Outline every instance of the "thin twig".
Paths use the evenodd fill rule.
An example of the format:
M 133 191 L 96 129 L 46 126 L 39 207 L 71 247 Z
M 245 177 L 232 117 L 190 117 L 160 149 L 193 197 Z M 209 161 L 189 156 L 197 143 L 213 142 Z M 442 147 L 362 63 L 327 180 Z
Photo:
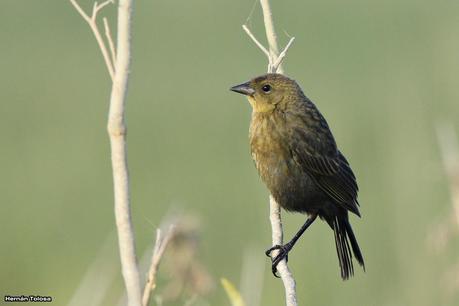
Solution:
M 115 216 L 118 236 L 120 256 L 123 276 L 127 294 L 129 306 L 140 306 L 142 302 L 141 291 L 140 278 L 135 249 L 135 239 L 133 225 L 131 219 L 131 212 L 127 149 L 126 138 L 127 130 L 125 122 L 125 110 L 130 68 L 131 48 L 130 40 L 131 34 L 131 21 L 133 0 L 119 0 L 118 7 L 116 60 L 115 67 L 116 74 L 113 81 L 111 94 L 107 128 L 110 140 L 112 167 L 114 184 Z M 109 59 L 108 53 L 105 47 L 105 58 Z
M 288 267 L 286 259 L 282 259 L 277 266 L 277 270 L 283 282 L 285 290 L 286 304 L 288 306 L 297 306 L 296 287 L 295 280 L 291 272 Z M 273 245 L 283 245 L 283 231 L 281 217 L 280 207 L 271 194 L 270 199 L 270 219 L 272 230 L 272 241 Z M 274 250 L 272 254 L 273 259 L 278 254 L 278 250 Z
M 293 36 L 289 42 L 280 54 L 279 54 L 276 34 L 274 28 L 271 9 L 268 0 L 260 0 L 263 13 L 264 22 L 267 40 L 268 40 L 269 50 L 266 49 L 255 37 L 251 32 L 246 25 L 243 25 L 243 29 L 268 58 L 268 73 L 283 73 L 282 62 L 285 57 L 287 52 L 294 40 Z M 285 288 L 286 304 L 288 306 L 298 306 L 296 295 L 296 285 L 293 276 L 288 267 L 285 258 L 277 265 L 277 270 L 283 282 Z M 281 218 L 279 205 L 271 195 L 270 198 L 270 220 L 272 228 L 272 241 L 273 245 L 283 245 L 283 235 Z M 274 251 L 272 254 L 273 257 L 277 255 L 279 251 Z
M 110 59 L 109 53 L 100 33 L 100 32 L 97 26 L 97 15 L 102 8 L 111 3 L 114 3 L 113 0 L 108 0 L 100 4 L 94 3 L 93 9 L 91 17 L 88 16 L 81 7 L 75 0 L 70 0 L 71 3 L 82 17 L 87 22 L 91 29 L 95 37 L 100 50 L 101 50 L 104 60 L 110 76 L 113 82 L 115 72 L 114 65 L 115 63 Z
M 268 60 L 268 73 L 283 73 L 282 63 L 285 57 L 287 52 L 295 39 L 295 37 L 291 37 L 288 43 L 280 54 L 278 53 L 277 38 L 274 29 L 272 20 L 272 16 L 268 1 L 264 0 L 260 0 L 263 11 L 265 25 L 266 35 L 268 40 L 269 46 L 269 50 L 264 47 L 262 43 L 258 40 L 250 30 L 246 24 L 242 25 L 243 29 L 247 34 L 254 42 L 257 46 L 266 56 Z
M 131 21 L 133 0 L 118 0 L 118 6 L 117 43 L 116 52 L 114 46 L 110 46 L 112 54 L 111 58 L 97 26 L 97 15 L 103 8 L 114 1 L 110 0 L 105 1 L 100 4 L 94 3 L 91 17 L 89 17 L 75 0 L 70 0 L 73 6 L 88 24 L 93 32 L 103 56 L 112 81 L 112 85 L 107 128 L 110 140 L 111 155 L 114 191 L 114 206 L 122 273 L 124 280 L 129 306 L 142 306 L 140 279 L 135 249 L 135 240 L 133 227 L 131 219 L 129 179 L 127 159 L 125 112 L 126 99 L 130 66 L 130 49 Z M 111 36 L 107 34 L 107 38 L 110 44 Z M 113 54 L 117 54 L 115 63 Z
M 104 17 L 103 20 L 105 30 L 105 34 L 109 45 L 109 49 L 111 54 L 111 59 L 112 63 L 115 63 L 116 61 L 116 53 L 112 37 L 110 28 L 108 23 L 107 18 Z
M 92 15 L 94 20 L 95 20 L 97 15 L 99 11 L 105 7 L 107 5 L 111 3 L 114 4 L 114 0 L 107 0 L 100 4 L 97 3 L 97 0 L 94 4 L 93 9 L 93 13 Z
M 269 51 L 274 63 L 278 61 L 278 46 L 272 18 L 272 14 L 268 0 L 260 0 L 263 13 L 266 35 L 269 45 Z M 278 264 L 277 269 L 282 279 L 285 288 L 286 304 L 288 306 L 298 306 L 296 295 L 296 284 L 294 278 L 287 265 L 286 259 L 284 259 Z M 271 194 L 270 199 L 270 218 L 272 229 L 272 239 L 273 245 L 283 245 L 283 237 L 281 217 L 280 207 Z M 276 67 L 270 67 L 273 72 L 283 73 L 282 62 L 282 58 Z M 292 39 L 284 50 L 286 54 L 289 46 L 293 41 Z M 273 257 L 278 254 L 273 253 Z
M 155 289 L 156 285 L 156 275 L 159 267 L 160 261 L 162 257 L 167 246 L 172 238 L 174 234 L 174 230 L 175 226 L 171 225 L 167 231 L 165 236 L 163 237 L 159 228 L 157 231 L 156 240 L 152 255 L 151 262 L 148 273 L 146 284 L 143 292 L 142 305 L 144 306 L 148 306 L 150 299 L 151 292 Z
M 285 57 L 288 50 L 295 39 L 295 37 L 292 37 L 289 41 L 288 43 L 283 50 L 279 55 L 277 59 L 272 65 L 273 72 L 279 70 L 279 66 L 280 66 L 282 62 Z
M 76 1 L 77 0 L 70 0 L 71 4 L 74 6 L 77 11 L 82 17 L 83 19 L 89 23 L 90 23 L 91 19 L 84 11 L 79 5 Z
M 278 49 L 277 36 L 275 32 L 272 16 L 272 12 L 270 7 L 269 0 L 260 0 L 260 2 L 262 9 L 265 28 L 266 35 L 268 43 L 270 56 L 273 63 L 277 58 L 279 53 Z M 278 65 L 278 70 L 273 70 L 273 68 L 271 65 L 271 71 L 267 71 L 273 73 L 277 72 L 279 73 L 283 73 L 282 65 Z
M 256 38 L 250 30 L 246 25 L 242 25 L 242 27 L 247 34 L 255 43 L 263 53 L 267 56 L 269 62 L 270 61 L 271 61 L 269 52 Z

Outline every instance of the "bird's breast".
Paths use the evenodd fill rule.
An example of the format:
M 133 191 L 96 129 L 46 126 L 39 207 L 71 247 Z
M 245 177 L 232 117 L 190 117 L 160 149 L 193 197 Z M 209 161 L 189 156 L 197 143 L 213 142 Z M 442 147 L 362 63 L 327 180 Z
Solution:
M 309 194 L 312 194 L 316 187 L 310 178 L 296 162 L 290 150 L 288 135 L 287 131 L 288 125 L 283 122 L 284 118 L 277 118 L 272 116 L 263 116 L 259 114 L 253 114 L 249 134 L 252 157 L 261 178 L 280 205 L 288 210 L 301 211 L 305 211 L 302 206 Z
M 252 118 L 249 137 L 250 139 L 251 153 L 257 169 L 262 179 L 272 193 L 281 186 L 285 186 L 289 179 L 293 177 L 295 173 L 294 160 L 291 154 L 284 129 L 284 125 L 280 122 L 282 119 L 271 116 L 264 116 L 256 113 Z

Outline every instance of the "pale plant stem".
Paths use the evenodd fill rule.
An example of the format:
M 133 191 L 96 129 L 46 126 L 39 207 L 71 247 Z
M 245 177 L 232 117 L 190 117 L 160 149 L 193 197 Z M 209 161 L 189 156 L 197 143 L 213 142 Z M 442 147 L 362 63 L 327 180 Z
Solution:
M 287 263 L 284 258 L 277 266 L 277 270 L 284 284 L 286 304 L 288 306 L 297 306 L 298 304 L 296 294 L 296 284 L 293 275 L 289 269 Z M 270 197 L 270 219 L 272 230 L 272 241 L 273 245 L 283 245 L 283 231 L 281 219 L 281 213 L 279 204 L 275 200 L 271 194 Z M 275 257 L 279 252 L 273 252 L 272 256 Z
M 287 51 L 294 39 L 293 37 L 282 52 L 282 58 L 277 57 L 279 53 L 278 48 L 277 37 L 275 32 L 270 5 L 268 0 L 260 0 L 263 13 L 266 35 L 269 46 L 269 51 L 271 58 L 271 63 L 277 63 L 277 66 L 271 66 L 272 71 L 267 70 L 270 72 L 284 73 L 282 65 L 282 59 L 284 58 Z M 296 294 L 296 285 L 295 280 L 287 265 L 286 259 L 284 259 L 278 264 L 277 268 L 283 282 L 285 290 L 286 306 L 297 306 L 298 304 Z M 270 199 L 270 218 L 272 229 L 272 239 L 273 245 L 283 245 L 283 234 L 281 218 L 281 211 L 279 205 L 271 194 Z M 275 252 L 272 256 L 278 255 Z
M 279 73 L 284 73 L 279 71 L 283 70 L 281 64 L 285 57 L 288 50 L 295 39 L 295 37 L 292 37 L 284 49 L 278 56 L 274 63 L 271 65 L 273 65 L 273 69 Z
M 95 37 L 100 50 L 101 50 L 102 55 L 110 76 L 113 82 L 115 72 L 114 63 L 111 59 L 108 51 L 101 34 L 97 26 L 97 22 L 96 21 L 98 12 L 107 5 L 113 2 L 115 0 L 108 0 L 100 4 L 96 2 L 94 4 L 92 13 L 91 17 L 87 15 L 78 3 L 74 0 L 70 0 L 71 4 L 74 6 L 77 11 L 88 24 L 92 31 Z
M 270 54 L 269 52 L 256 38 L 247 26 L 248 25 L 242 25 L 243 30 L 247 33 L 247 34 L 255 43 L 263 53 L 267 56 L 269 62 L 270 60 Z
M 107 22 L 104 20 L 107 38 L 111 51 L 111 57 L 97 25 L 97 16 L 100 10 L 115 0 L 108 0 L 101 3 L 94 2 L 92 16 L 88 16 L 75 0 L 69 0 L 82 17 L 89 25 L 95 36 L 112 80 L 112 84 L 107 129 L 110 139 L 112 168 L 114 187 L 114 206 L 122 271 L 128 299 L 128 306 L 141 306 L 140 276 L 135 251 L 135 243 L 133 226 L 131 220 L 126 140 L 125 108 L 130 62 L 130 47 L 131 21 L 133 0 L 119 0 L 118 4 L 117 49 L 114 48 Z
M 278 49 L 277 36 L 275 32 L 270 5 L 268 0 L 260 0 L 261 5 L 262 9 L 265 28 L 266 36 L 268 41 L 270 57 L 271 57 L 271 64 L 277 59 L 279 53 Z M 283 69 L 281 64 L 277 67 L 277 70 L 271 71 L 268 68 L 268 72 L 273 72 L 283 73 Z M 273 68 L 271 65 L 271 69 Z
M 246 25 L 243 25 L 243 29 L 268 58 L 268 73 L 278 73 L 283 74 L 282 62 L 285 57 L 288 50 L 292 44 L 295 38 L 293 36 L 280 54 L 278 49 L 277 37 L 275 33 L 270 5 L 268 0 L 260 0 L 262 9 L 266 35 L 269 47 L 268 50 L 259 42 L 251 32 Z M 277 270 L 283 282 L 285 290 L 286 306 L 297 306 L 298 304 L 296 294 L 296 284 L 293 276 L 288 267 L 285 258 L 277 265 Z M 283 245 L 283 234 L 281 218 L 281 210 L 279 205 L 271 194 L 270 199 L 270 219 L 272 230 L 272 241 L 273 245 Z M 278 250 L 273 251 L 271 256 L 275 257 L 278 253 Z
M 113 81 L 115 72 L 114 73 L 114 68 L 111 61 L 110 60 L 109 54 L 101 36 L 99 30 L 98 32 L 97 25 L 94 23 L 90 23 L 90 26 L 94 34 L 99 47 L 103 55 L 104 60 L 110 75 L 110 76 Z
M 167 246 L 171 240 L 174 234 L 174 230 L 175 226 L 171 225 L 165 235 L 163 236 L 160 229 L 157 230 L 156 240 L 152 255 L 150 266 L 148 272 L 147 278 L 143 293 L 142 300 L 142 306 L 148 306 L 150 299 L 151 292 L 156 288 L 156 277 L 160 262 L 165 250 Z
M 114 185 L 115 211 L 116 224 L 117 228 L 122 272 L 125 284 L 129 306 L 141 306 L 141 292 L 140 277 L 136 258 L 134 232 L 131 219 L 128 168 L 126 141 L 125 108 L 130 62 L 130 47 L 131 21 L 133 0 L 119 0 L 118 9 L 117 40 L 117 53 L 115 65 L 115 76 L 113 82 L 110 100 L 110 104 L 107 128 L 110 140 L 112 165 Z
M 112 63 L 115 63 L 116 61 L 116 53 L 112 37 L 110 28 L 108 23 L 107 18 L 103 18 L 104 27 L 105 29 L 105 33 L 109 46 L 110 53 L 111 55 L 111 59 Z

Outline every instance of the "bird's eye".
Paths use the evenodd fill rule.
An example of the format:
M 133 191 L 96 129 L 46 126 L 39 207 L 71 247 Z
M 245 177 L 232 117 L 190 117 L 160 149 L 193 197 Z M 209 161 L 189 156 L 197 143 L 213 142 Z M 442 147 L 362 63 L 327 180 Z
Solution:
M 265 93 L 269 93 L 271 90 L 271 86 L 267 84 L 263 86 L 262 89 Z

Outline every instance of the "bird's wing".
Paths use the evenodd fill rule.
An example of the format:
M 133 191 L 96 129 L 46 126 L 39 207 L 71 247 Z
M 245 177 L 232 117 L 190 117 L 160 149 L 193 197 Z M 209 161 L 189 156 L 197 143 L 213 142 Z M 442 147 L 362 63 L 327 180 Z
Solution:
M 312 128 L 309 122 L 310 130 L 298 127 L 291 129 L 291 153 L 296 161 L 303 169 L 317 184 L 320 188 L 338 204 L 359 216 L 357 196 L 358 188 L 355 176 L 345 158 L 337 148 L 335 142 L 326 122 L 324 120 Z

